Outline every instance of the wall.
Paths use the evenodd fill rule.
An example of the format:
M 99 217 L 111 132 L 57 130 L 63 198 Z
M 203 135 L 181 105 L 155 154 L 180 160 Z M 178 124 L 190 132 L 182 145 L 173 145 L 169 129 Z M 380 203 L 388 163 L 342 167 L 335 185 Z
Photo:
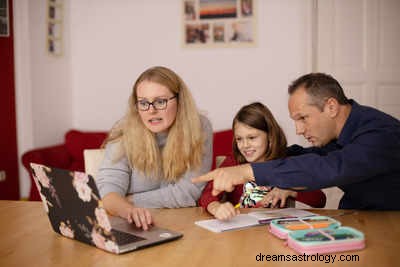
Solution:
M 61 142 L 66 129 L 73 128 L 72 111 L 72 92 L 70 84 L 71 77 L 70 73 L 69 34 L 69 1 L 65 1 L 65 29 L 64 34 L 65 46 L 65 52 L 63 57 L 58 58 L 48 55 L 46 49 L 46 9 L 47 1 L 33 0 L 14 0 L 14 13 L 15 39 L 14 46 L 15 52 L 17 120 L 18 142 L 18 148 L 19 160 L 23 153 L 29 149 L 51 145 Z M 28 196 L 30 182 L 28 174 L 20 162 L 20 192 L 22 197 Z
M 240 106 L 249 102 L 259 100 L 269 105 L 288 131 L 293 132 L 287 114 L 286 103 L 287 95 L 286 90 L 288 83 L 300 74 L 310 69 L 309 63 L 308 44 L 309 31 L 307 17 L 309 10 L 308 2 L 280 1 L 258 1 L 259 12 L 258 21 L 258 44 L 256 48 L 215 49 L 187 49 L 181 47 L 181 0 L 173 1 L 151 0 L 153 1 L 119 1 L 118 5 L 110 1 L 101 1 L 96 5 L 91 1 L 71 1 L 71 43 L 73 106 L 73 125 L 78 128 L 91 129 L 108 129 L 125 112 L 132 85 L 138 75 L 146 68 L 155 65 L 164 65 L 170 67 L 180 74 L 190 87 L 200 109 L 207 111 L 215 129 L 230 128 L 231 119 Z
M 32 140 L 19 146 L 20 155 L 29 148 L 54 144 L 61 141 L 66 130 L 72 128 L 87 130 L 107 130 L 124 114 L 133 81 L 146 68 L 156 65 L 168 66 L 181 75 L 193 93 L 199 108 L 207 114 L 216 130 L 229 128 L 235 112 L 243 105 L 253 101 L 261 101 L 269 106 L 286 132 L 290 143 L 301 141 L 294 133 L 294 128 L 287 111 L 287 84 L 303 73 L 311 71 L 311 0 L 305 1 L 276 0 L 258 1 L 258 17 L 257 21 L 258 43 L 255 48 L 234 48 L 186 49 L 181 47 L 181 0 L 166 1 L 162 0 L 113 1 L 99 0 L 65 0 L 64 33 L 66 48 L 63 58 L 51 58 L 45 52 L 45 9 L 46 1 L 15 0 L 17 11 L 28 16 L 19 15 L 19 42 L 16 46 L 17 60 L 29 63 L 29 70 L 22 64 L 18 64 L 16 73 L 21 72 L 17 89 L 24 92 L 17 95 L 17 105 L 28 105 L 18 109 L 19 141 L 27 133 L 32 133 Z M 26 185 L 29 181 L 25 172 L 21 182 Z M 28 49 L 24 42 L 29 42 Z

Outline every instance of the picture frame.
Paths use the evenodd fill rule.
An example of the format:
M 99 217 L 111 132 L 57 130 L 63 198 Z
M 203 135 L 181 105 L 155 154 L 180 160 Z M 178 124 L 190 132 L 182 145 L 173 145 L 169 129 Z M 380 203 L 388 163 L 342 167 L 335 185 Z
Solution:
M 257 0 L 182 0 L 182 43 L 184 48 L 201 47 L 252 47 L 256 46 L 256 8 Z
M 47 28 L 46 47 L 48 54 L 52 56 L 62 56 L 63 50 L 63 0 L 47 0 Z
M 6 0 L 0 0 L 0 37 L 8 37 L 10 36 L 9 13 L 8 1 Z

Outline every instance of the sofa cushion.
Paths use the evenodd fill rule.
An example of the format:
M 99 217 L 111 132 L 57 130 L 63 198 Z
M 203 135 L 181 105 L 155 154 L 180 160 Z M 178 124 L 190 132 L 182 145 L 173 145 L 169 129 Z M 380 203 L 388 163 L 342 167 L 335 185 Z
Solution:
M 216 132 L 214 132 L 213 137 L 213 158 L 212 169 L 216 168 L 217 166 L 216 160 L 218 156 L 226 156 L 231 157 L 232 153 L 233 131 L 230 129 L 228 130 L 223 130 Z
M 92 149 L 99 148 L 107 136 L 107 132 L 84 132 L 75 130 L 71 130 L 66 133 L 65 138 L 65 142 L 66 148 L 71 155 L 72 159 L 71 169 L 83 171 L 84 169 L 84 162 L 83 149 Z

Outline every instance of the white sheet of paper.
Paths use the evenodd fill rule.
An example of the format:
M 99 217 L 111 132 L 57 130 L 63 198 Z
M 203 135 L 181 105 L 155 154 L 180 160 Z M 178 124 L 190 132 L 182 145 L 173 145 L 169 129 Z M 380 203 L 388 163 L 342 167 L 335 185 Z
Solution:
M 204 228 L 217 233 L 221 232 L 226 231 L 249 227 L 259 225 L 258 220 L 257 218 L 253 216 L 249 216 L 248 214 L 240 214 L 227 221 L 222 221 L 217 219 L 213 219 L 197 221 L 194 223 L 197 225 Z
M 287 208 L 283 209 L 270 210 L 250 212 L 247 214 L 258 219 L 258 221 L 265 221 L 282 218 L 301 217 L 316 215 L 315 213 L 299 209 L 293 208 Z
M 250 212 L 247 214 L 240 214 L 234 217 L 228 221 L 223 221 L 216 219 L 210 219 L 206 220 L 196 221 L 195 224 L 201 227 L 216 233 L 250 227 L 260 225 L 262 221 L 269 221 L 275 219 L 283 218 L 302 217 L 317 215 L 317 214 L 307 211 L 299 209 L 293 208 L 288 208 L 284 209 L 276 209 L 274 210 L 268 209 L 260 211 Z

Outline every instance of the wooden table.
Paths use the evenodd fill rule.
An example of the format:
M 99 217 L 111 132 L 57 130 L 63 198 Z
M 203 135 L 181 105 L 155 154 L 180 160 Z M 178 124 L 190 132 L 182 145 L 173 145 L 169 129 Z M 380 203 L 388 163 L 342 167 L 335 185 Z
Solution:
M 281 261 L 257 261 L 257 255 L 298 255 L 285 246 L 283 241 L 276 238 L 268 232 L 266 226 L 248 228 L 241 230 L 215 234 L 195 225 L 193 221 L 210 218 L 210 216 L 200 208 L 164 209 L 158 209 L 152 210 L 157 225 L 184 233 L 184 237 L 179 240 L 121 255 L 114 255 L 79 242 L 64 238 L 54 233 L 50 226 L 47 216 L 43 210 L 41 202 L 7 201 L 0 201 L 0 266 L 42 266 L 126 266 L 133 267 L 156 266 L 293 266 L 328 266 L 324 261 L 293 262 Z M 336 254 L 336 259 L 332 266 L 400 266 L 400 212 L 351 211 L 335 210 L 313 210 L 318 214 L 332 216 L 346 226 L 350 226 L 360 230 L 366 235 L 367 246 L 364 250 Z M 357 254 L 359 261 L 353 262 L 338 262 L 339 255 L 350 257 Z

